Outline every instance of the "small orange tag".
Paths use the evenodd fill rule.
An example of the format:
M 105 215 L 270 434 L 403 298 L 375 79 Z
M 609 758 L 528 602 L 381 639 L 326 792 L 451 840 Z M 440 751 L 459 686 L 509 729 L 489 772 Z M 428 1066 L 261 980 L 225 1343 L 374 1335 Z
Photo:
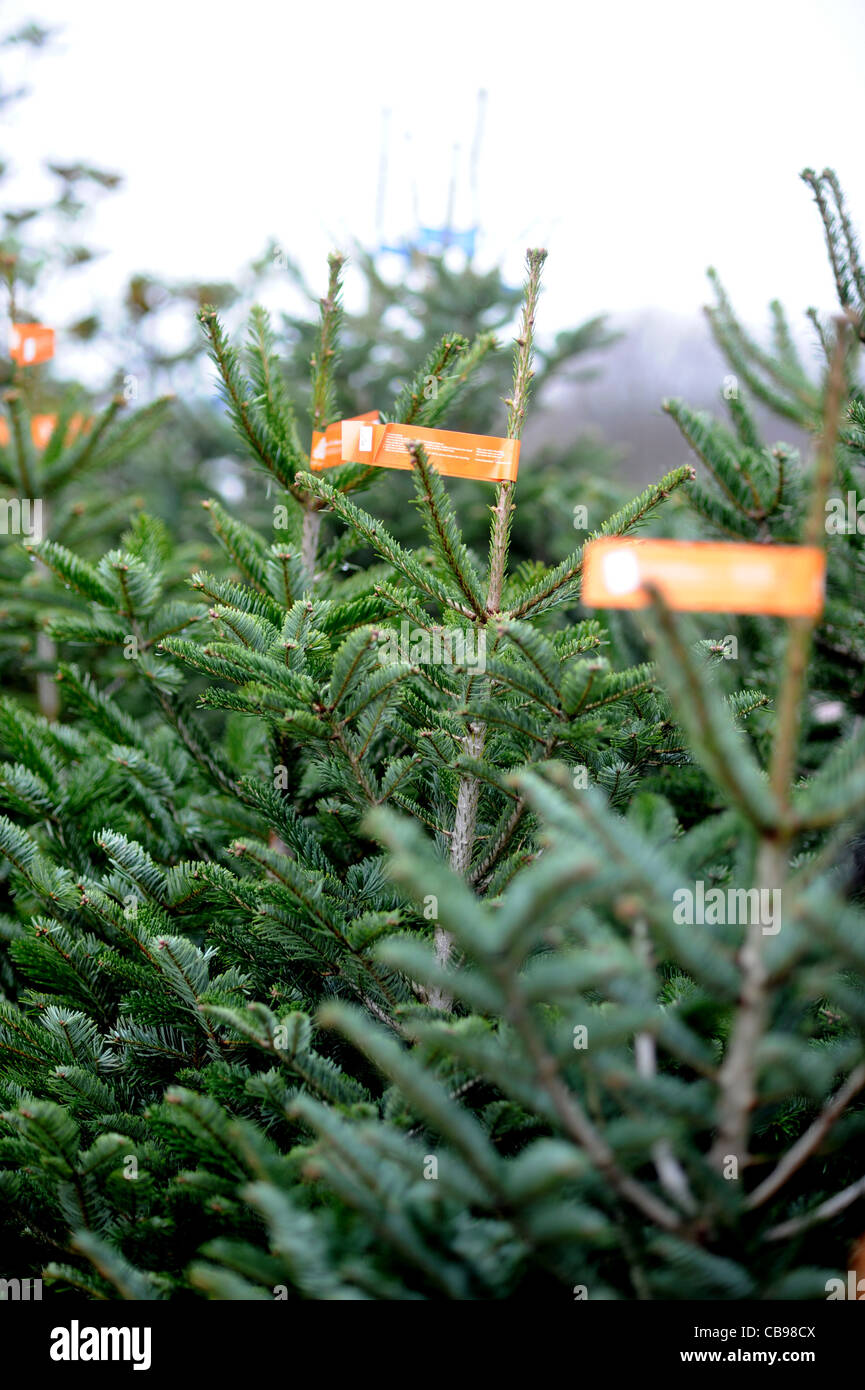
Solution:
M 57 422 L 57 417 L 50 415 L 40 415 L 31 417 L 31 434 L 33 441 L 37 448 L 42 448 L 46 446 L 53 435 Z
M 42 449 L 47 445 L 55 430 L 58 417 L 54 415 L 33 415 L 30 422 L 31 436 L 35 447 Z M 86 431 L 90 426 L 90 420 L 79 414 L 71 416 L 68 423 L 65 444 L 70 444 L 82 430 Z M 9 425 L 5 418 L 0 417 L 0 446 L 7 447 L 11 440 Z
M 412 466 L 408 445 L 415 440 L 424 445 L 429 463 L 442 475 L 497 482 L 516 481 L 521 442 L 515 440 L 393 423 L 383 425 L 342 421 L 342 461 L 364 463 L 380 467 L 409 470 Z
M 342 455 L 341 431 L 342 421 L 336 421 L 327 426 L 325 432 L 313 431 L 310 463 L 312 471 L 320 471 L 326 468 L 339 465 L 344 462 Z M 379 410 L 372 410 L 351 419 L 363 422 L 377 422 L 379 418 Z
M 634 609 L 647 607 L 651 599 L 642 586 L 648 583 L 657 589 L 672 610 L 817 617 L 823 610 L 825 582 L 825 555 L 820 548 L 728 542 L 704 542 L 606 537 L 587 542 L 584 554 L 582 601 L 585 606 Z
M 49 360 L 54 356 L 55 342 L 55 330 L 39 323 L 13 323 L 11 327 L 10 342 L 10 357 L 20 365 L 33 365 Z

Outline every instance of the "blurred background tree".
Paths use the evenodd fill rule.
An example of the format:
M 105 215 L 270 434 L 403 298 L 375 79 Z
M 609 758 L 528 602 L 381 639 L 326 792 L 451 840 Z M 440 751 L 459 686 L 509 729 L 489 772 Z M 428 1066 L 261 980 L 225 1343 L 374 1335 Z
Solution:
M 51 506 L 51 536 L 93 555 L 118 536 L 132 512 L 144 508 L 163 519 L 188 552 L 178 552 L 192 566 L 212 559 L 200 503 L 214 493 L 243 508 L 253 524 L 266 524 L 271 505 L 267 491 L 251 479 L 202 362 L 205 346 L 195 315 L 205 303 L 217 308 L 230 325 L 244 322 L 254 301 L 266 302 L 289 282 L 311 311 L 282 314 L 287 386 L 301 406 L 300 433 L 309 438 L 312 418 L 303 419 L 303 404 L 311 401 L 309 362 L 321 286 L 311 286 L 290 254 L 273 241 L 231 281 L 170 280 L 142 271 L 130 276 L 119 303 L 105 308 L 94 302 L 63 325 L 51 313 L 64 277 L 92 264 L 102 253 L 94 243 L 93 226 L 100 199 L 122 187 L 122 175 L 82 160 L 44 163 L 54 188 L 43 202 L 13 207 L 9 184 L 14 168 L 0 157 L 0 194 L 6 192 L 0 264 L 17 321 L 45 321 L 59 331 L 54 362 L 15 375 L 12 362 L 0 361 L 0 391 L 24 390 L 27 413 L 93 415 L 115 399 L 118 409 L 146 406 L 165 394 L 175 396 L 172 408 L 135 435 L 135 449 L 113 448 L 75 471 Z M 347 416 L 390 401 L 445 332 L 495 335 L 497 347 L 486 356 L 464 396 L 458 426 L 474 432 L 502 434 L 510 385 L 510 347 L 521 290 L 508 284 L 499 265 L 482 271 L 474 262 L 472 244 L 426 251 L 414 245 L 398 277 L 387 248 L 352 246 L 360 307 L 345 315 L 344 352 L 335 383 L 337 410 Z M 514 561 L 555 562 L 571 550 L 580 524 L 574 508 L 586 507 L 591 524 L 620 506 L 628 492 L 615 478 L 618 452 L 603 443 L 597 431 L 569 428 L 524 459 L 520 480 L 521 507 L 513 541 Z M 51 662 L 51 652 L 37 653 L 26 618 L 37 573 L 29 572 L 21 548 L 4 545 L 0 560 L 0 591 L 7 619 L 0 657 L 9 673 L 24 658 L 23 679 Z M 538 345 L 535 398 L 542 413 L 549 384 L 577 385 L 598 371 L 585 365 L 618 339 L 600 316 Z M 376 501 L 383 518 L 400 538 L 407 541 L 417 528 L 408 478 L 391 476 Z M 453 494 L 470 546 L 485 544 L 488 498 L 484 485 L 465 481 Z M 54 32 L 33 23 L 3 39 L 0 52 L 25 45 L 35 57 L 52 43 Z M 86 388 L 71 380 L 68 363 L 85 346 L 100 384 Z M 0 108 L 22 101 L 27 90 L 10 85 L 0 90 Z M 19 469 L 6 467 L 5 484 L 16 486 Z M 53 705 L 43 689 L 43 708 Z

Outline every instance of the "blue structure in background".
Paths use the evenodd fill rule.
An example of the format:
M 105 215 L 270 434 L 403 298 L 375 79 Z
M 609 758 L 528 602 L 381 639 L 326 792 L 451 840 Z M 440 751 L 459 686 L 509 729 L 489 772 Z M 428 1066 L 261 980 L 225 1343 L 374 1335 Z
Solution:
M 452 224 L 459 147 L 454 145 L 454 158 L 445 224 L 438 228 L 418 224 L 414 235 L 403 237 L 397 244 L 379 243 L 374 254 L 388 253 L 400 257 L 409 265 L 425 255 L 441 255 L 454 247 L 463 252 L 469 262 L 473 260 L 479 228 L 478 223 L 463 230 L 457 230 Z M 384 214 L 385 190 L 387 180 L 389 111 L 384 110 L 376 212 L 376 229 L 380 236 Z M 475 219 L 477 219 L 477 179 L 486 92 L 482 90 L 478 92 L 477 120 L 471 154 L 470 177 Z M 417 219 L 417 191 L 413 184 L 415 213 Z
M 420 227 L 412 240 L 406 239 L 396 245 L 382 244 L 377 247 L 377 253 L 391 253 L 411 262 L 417 253 L 428 254 L 441 254 L 454 246 L 463 251 L 469 261 L 474 257 L 476 236 L 479 229 L 475 226 L 462 231 L 449 227 L 436 228 Z

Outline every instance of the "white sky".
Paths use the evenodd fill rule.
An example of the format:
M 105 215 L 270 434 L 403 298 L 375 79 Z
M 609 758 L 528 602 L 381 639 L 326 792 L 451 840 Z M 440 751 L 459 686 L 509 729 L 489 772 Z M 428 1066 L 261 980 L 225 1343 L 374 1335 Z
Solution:
M 567 327 L 596 312 L 658 307 L 689 315 L 706 300 L 705 267 L 715 263 L 745 316 L 763 322 L 767 300 L 778 294 L 796 317 L 808 304 L 833 305 L 818 216 L 797 173 L 807 164 L 837 167 L 855 218 L 865 232 L 865 169 L 862 158 L 865 4 L 860 0 L 722 0 L 531 3 L 405 3 L 152 0 L 130 6 L 114 0 L 5 0 L 0 19 L 7 30 L 30 18 L 64 30 L 54 51 L 28 63 L 32 93 L 1 138 L 18 172 L 20 201 L 39 188 L 36 172 L 42 159 L 84 160 L 125 173 L 126 188 L 103 199 L 86 235 L 109 252 L 94 273 L 94 293 L 106 300 L 133 270 L 229 280 L 274 235 L 319 286 L 327 251 L 352 233 L 369 243 L 373 238 L 382 108 L 391 108 L 391 163 L 385 232 L 390 239 L 413 230 L 407 158 L 415 164 L 422 220 L 443 221 L 454 142 L 463 146 L 457 224 L 471 220 L 467 168 L 479 86 L 489 91 L 480 169 L 481 265 L 501 259 L 512 280 L 519 279 L 526 244 L 549 246 L 540 329 Z

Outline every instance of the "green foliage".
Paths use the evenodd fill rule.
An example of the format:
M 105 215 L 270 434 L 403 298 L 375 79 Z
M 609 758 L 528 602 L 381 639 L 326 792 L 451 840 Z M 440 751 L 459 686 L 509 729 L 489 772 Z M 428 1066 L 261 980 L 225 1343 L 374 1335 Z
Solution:
M 271 490 L 268 526 L 212 501 L 206 516 L 221 557 L 197 565 L 162 524 L 144 515 L 101 557 L 55 535 L 36 545 L 63 718 L 47 719 L 13 696 L 0 702 L 0 1227 L 8 1264 L 94 1298 L 393 1299 L 822 1297 L 826 1269 L 844 1268 L 865 1111 L 863 910 L 844 899 L 837 850 L 865 804 L 862 735 L 853 721 L 824 757 L 806 716 L 809 629 L 754 621 L 736 682 L 718 644 L 656 603 L 647 616 L 640 660 L 623 659 L 614 621 L 579 611 L 582 552 L 505 569 L 512 489 L 496 490 L 488 561 L 452 490 L 415 447 L 411 480 L 423 529 L 396 534 L 374 504 L 387 485 L 382 469 L 310 470 L 300 411 L 265 313 L 257 311 L 241 351 L 211 309 L 201 314 L 232 424 Z M 711 525 L 766 542 L 795 539 L 821 502 L 793 453 L 763 450 L 752 417 L 737 399 L 731 433 L 677 404 L 670 411 L 713 475 L 711 490 L 682 467 L 613 512 L 597 534 L 630 535 L 687 491 Z M 458 317 L 421 348 L 388 397 L 391 418 L 468 423 L 472 376 L 490 365 L 489 332 L 468 334 Z M 340 306 L 341 259 L 333 256 L 317 332 L 308 331 L 316 424 L 351 408 L 336 363 L 350 364 L 354 343 Z M 806 409 L 788 332 L 777 314 L 775 386 Z M 520 430 L 531 372 L 531 333 L 517 342 L 509 434 Z M 847 568 L 831 560 L 830 603 L 859 603 Z M 836 463 L 848 467 L 859 417 L 847 400 Z M 523 323 L 533 323 L 542 254 L 530 255 Z M 810 425 L 821 427 L 823 381 L 812 390 Z M 575 345 L 568 339 L 547 358 L 552 371 Z M 814 692 L 825 697 L 818 634 Z
M 754 405 L 762 405 L 813 437 L 820 433 L 824 402 L 824 380 L 836 335 L 831 322 L 820 322 L 812 309 L 807 314 L 816 335 L 817 373 L 805 367 L 781 305 L 772 302 L 772 347 L 762 347 L 740 323 L 715 271 L 710 273 L 717 304 L 707 312 L 712 331 L 731 368 L 723 392 L 731 423 L 725 425 L 675 399 L 664 405 L 700 462 L 698 478 L 684 489 L 710 536 L 764 542 L 797 543 L 802 537 L 808 499 L 807 462 L 790 443 L 764 441 L 754 416 Z M 827 734 L 811 713 L 826 710 L 841 733 L 863 709 L 863 617 L 865 610 L 862 563 L 864 522 L 860 531 L 856 505 L 863 492 L 865 402 L 857 375 L 858 341 L 846 356 L 844 397 L 838 426 L 839 442 L 825 508 L 828 577 L 825 614 L 816 634 L 810 678 L 812 701 L 807 715 L 809 742 L 802 757 L 808 767 L 819 764 Z M 801 177 L 811 189 L 821 215 L 841 312 L 852 320 L 861 340 L 865 282 L 856 238 L 835 172 L 805 170 Z M 744 685 L 769 686 L 779 654 L 770 625 L 764 619 L 725 619 L 727 633 L 738 637 L 738 668 Z

